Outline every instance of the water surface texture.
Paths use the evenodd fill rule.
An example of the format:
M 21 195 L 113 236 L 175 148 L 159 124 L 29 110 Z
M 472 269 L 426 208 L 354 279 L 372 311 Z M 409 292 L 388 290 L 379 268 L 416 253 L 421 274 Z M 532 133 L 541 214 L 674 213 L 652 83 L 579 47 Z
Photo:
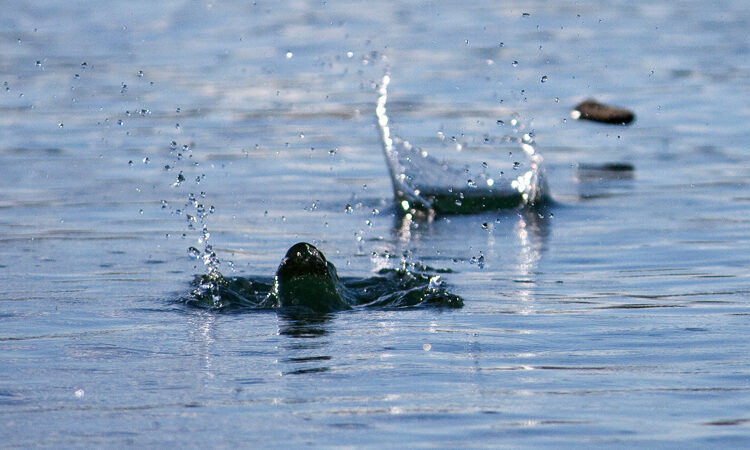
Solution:
M 3 3 L 0 27 L 0 429 L 4 447 L 376 447 L 612 447 L 737 448 L 750 445 L 750 169 L 749 157 L 750 13 L 744 1 L 433 1 L 150 1 L 108 2 L 39 0 Z M 463 302 L 463 308 L 357 309 L 302 319 L 270 311 L 224 312 L 185 305 L 194 277 L 215 269 L 228 276 L 270 280 L 289 246 L 301 240 L 320 248 L 342 276 L 366 279 L 387 268 L 430 267 Z M 390 131 L 453 165 L 492 168 L 514 156 L 506 138 L 532 137 L 544 163 L 553 206 L 545 211 L 506 210 L 417 220 L 398 211 L 375 117 L 379 83 L 387 71 Z M 570 109 L 588 97 L 633 110 L 638 118 L 630 127 L 571 120 Z M 633 171 L 597 170 L 601 164 L 632 165 Z

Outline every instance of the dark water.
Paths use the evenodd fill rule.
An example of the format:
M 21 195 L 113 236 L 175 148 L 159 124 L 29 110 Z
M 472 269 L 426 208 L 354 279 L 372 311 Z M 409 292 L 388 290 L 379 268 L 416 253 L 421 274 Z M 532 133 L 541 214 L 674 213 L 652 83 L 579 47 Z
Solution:
M 750 307 L 750 201 L 748 152 L 749 14 L 743 1 L 712 2 L 428 2 L 124 2 L 5 2 L 0 20 L 0 283 L 0 429 L 5 447 L 391 446 L 602 447 L 744 447 L 750 442 Z M 187 251 L 212 246 L 225 276 L 271 277 L 288 247 L 299 241 L 312 242 L 348 277 L 368 278 L 380 270 L 418 263 L 442 270 L 451 292 L 465 299 L 461 309 L 353 310 L 301 321 L 272 311 L 230 314 L 189 307 L 178 301 L 207 267 Z M 555 207 L 540 215 L 514 211 L 438 217 L 431 222 L 404 221 L 397 212 L 374 118 L 378 81 L 390 69 L 389 110 L 395 132 L 451 162 L 490 162 L 508 156 L 502 136 L 532 133 L 542 154 Z M 634 110 L 638 120 L 624 128 L 570 120 L 569 109 L 588 96 Z M 611 177 L 586 168 L 607 162 L 633 165 L 632 176 Z

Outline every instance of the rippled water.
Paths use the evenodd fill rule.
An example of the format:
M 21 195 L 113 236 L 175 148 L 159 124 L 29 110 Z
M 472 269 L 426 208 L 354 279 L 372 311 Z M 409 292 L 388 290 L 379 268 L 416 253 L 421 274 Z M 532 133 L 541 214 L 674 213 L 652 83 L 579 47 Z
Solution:
M 387 446 L 742 447 L 750 442 L 749 279 L 750 230 L 748 65 L 750 16 L 743 2 L 490 2 L 217 2 L 185 1 L 104 3 L 39 1 L 6 3 L 0 21 L 0 246 L 0 429 L 6 447 L 201 446 Z M 179 302 L 205 267 L 201 258 L 210 244 L 226 276 L 271 278 L 287 248 L 299 240 L 314 243 L 344 276 L 363 278 L 410 263 L 439 268 L 450 290 L 465 300 L 461 309 L 354 310 L 303 321 L 270 311 L 229 314 L 189 307 Z M 374 117 L 378 81 L 389 69 L 389 110 L 395 133 L 455 164 L 506 159 L 508 149 L 492 145 L 513 132 L 532 133 L 543 156 L 554 205 L 548 212 L 490 212 L 409 222 L 398 215 Z M 628 128 L 570 120 L 570 108 L 589 96 L 634 110 L 638 120 Z M 633 176 L 613 176 L 586 169 L 602 163 L 631 163 Z

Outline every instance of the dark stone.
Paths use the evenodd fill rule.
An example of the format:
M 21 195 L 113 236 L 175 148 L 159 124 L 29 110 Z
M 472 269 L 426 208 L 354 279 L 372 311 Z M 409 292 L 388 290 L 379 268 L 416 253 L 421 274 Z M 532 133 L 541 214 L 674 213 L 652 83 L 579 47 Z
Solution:
M 315 312 L 328 312 L 351 309 L 349 302 L 335 268 L 315 246 L 302 242 L 292 246 L 282 260 L 276 273 L 275 292 L 281 306 Z
M 324 277 L 331 277 L 327 261 L 324 255 L 316 247 L 307 243 L 301 242 L 292 246 L 287 252 L 278 269 L 277 274 L 283 281 L 297 276 L 306 275 L 314 275 Z
M 623 108 L 603 104 L 592 99 L 588 99 L 575 107 L 571 114 L 574 119 L 588 120 L 603 123 L 621 125 L 627 125 L 635 120 L 635 116 L 633 112 Z

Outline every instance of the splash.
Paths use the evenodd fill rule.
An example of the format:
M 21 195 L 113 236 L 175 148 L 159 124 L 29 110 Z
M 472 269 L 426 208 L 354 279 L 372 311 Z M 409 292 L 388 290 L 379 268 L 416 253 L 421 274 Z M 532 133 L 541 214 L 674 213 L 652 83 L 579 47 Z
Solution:
M 486 162 L 479 171 L 453 167 L 429 155 L 427 151 L 414 146 L 407 141 L 392 135 L 386 108 L 390 75 L 386 74 L 382 79 L 375 111 L 385 159 L 387 164 L 399 210 L 407 215 L 421 210 L 430 213 L 474 213 L 479 211 L 528 206 L 540 203 L 546 198 L 546 183 L 542 166 L 542 157 L 537 153 L 532 135 L 527 133 L 520 137 L 506 136 L 505 140 L 518 146 L 522 150 L 520 158 L 494 161 L 492 170 Z
M 418 271 L 396 268 L 379 270 L 376 276 L 362 278 L 348 277 L 341 278 L 341 295 L 351 301 L 351 309 L 367 308 L 372 309 L 405 309 L 430 307 L 445 308 L 462 308 L 464 299 L 448 292 L 446 284 L 439 273 Z M 191 306 L 226 312 L 248 312 L 258 310 L 286 310 L 291 309 L 280 304 L 274 285 L 276 281 L 270 277 L 215 277 L 205 274 L 195 278 L 193 291 L 181 301 Z
M 335 268 L 318 249 L 307 243 L 298 243 L 290 249 L 282 260 L 274 278 L 254 278 L 213 276 L 208 274 L 197 277 L 194 282 L 195 288 L 187 298 L 183 299 L 189 305 L 223 311 L 239 311 L 277 309 L 287 312 L 316 313 L 327 313 L 357 308 L 393 309 L 427 307 L 459 308 L 464 304 L 461 298 L 448 292 L 440 275 L 446 271 L 439 271 L 419 265 L 403 266 L 397 269 L 381 269 L 376 276 L 365 278 L 339 278 Z
M 192 191 L 187 194 L 182 208 L 172 210 L 172 214 L 184 217 L 188 234 L 193 234 L 197 231 L 196 245 L 188 246 L 187 253 L 189 257 L 202 263 L 206 271 L 202 281 L 195 289 L 201 291 L 197 295 L 205 296 L 218 305 L 221 300 L 218 290 L 218 283 L 223 277 L 219 270 L 221 263 L 210 242 L 211 234 L 208 228 L 207 221 L 208 216 L 214 214 L 215 206 L 206 204 L 206 192 L 196 189 L 197 193 Z M 170 164 L 163 166 L 166 172 L 178 172 L 170 186 L 175 189 L 181 189 L 188 185 L 194 188 L 199 188 L 200 183 L 205 179 L 205 174 L 193 175 L 189 179 L 184 170 L 177 170 L 184 160 L 192 160 L 193 156 L 192 146 L 188 144 L 180 145 L 175 141 L 171 141 L 169 148 L 172 160 Z M 167 208 L 168 204 L 167 200 L 162 200 L 162 208 Z M 198 167 L 197 163 L 193 162 L 191 167 Z

